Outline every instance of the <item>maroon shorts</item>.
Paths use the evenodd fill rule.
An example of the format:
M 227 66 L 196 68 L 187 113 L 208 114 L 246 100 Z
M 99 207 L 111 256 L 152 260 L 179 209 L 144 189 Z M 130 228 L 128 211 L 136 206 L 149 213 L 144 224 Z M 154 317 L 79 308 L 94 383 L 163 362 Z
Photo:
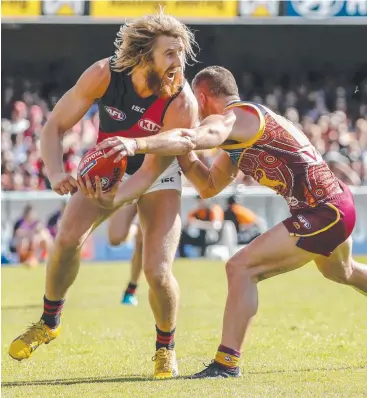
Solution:
M 341 183 L 343 193 L 339 195 L 337 199 L 331 200 L 324 204 L 308 209 L 291 210 L 291 217 L 283 221 L 284 224 L 291 236 L 295 236 L 299 237 L 297 246 L 309 252 L 320 254 L 326 256 L 330 256 L 333 251 L 350 236 L 354 228 L 356 220 L 356 215 L 353 195 L 347 186 Z

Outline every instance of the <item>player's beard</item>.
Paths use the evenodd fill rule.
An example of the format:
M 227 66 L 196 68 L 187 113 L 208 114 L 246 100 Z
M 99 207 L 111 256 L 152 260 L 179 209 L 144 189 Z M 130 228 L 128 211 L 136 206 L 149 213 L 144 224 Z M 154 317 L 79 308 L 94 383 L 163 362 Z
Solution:
M 182 85 L 183 80 L 183 76 L 181 71 L 176 72 L 174 76 L 173 80 L 168 79 L 168 75 L 173 69 L 167 69 L 162 77 L 153 65 L 148 71 L 146 76 L 146 80 L 147 86 L 153 93 L 155 95 L 162 98 L 169 98 L 173 96 L 178 92 Z

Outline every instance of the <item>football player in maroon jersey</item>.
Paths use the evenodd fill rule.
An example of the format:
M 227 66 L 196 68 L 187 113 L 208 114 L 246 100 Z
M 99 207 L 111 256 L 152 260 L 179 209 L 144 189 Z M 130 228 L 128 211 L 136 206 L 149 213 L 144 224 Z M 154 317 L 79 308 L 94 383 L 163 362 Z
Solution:
M 202 121 L 201 126 L 195 129 L 178 129 L 152 137 L 122 140 L 118 149 L 120 156 L 137 153 L 184 154 L 179 159 L 183 171 L 204 199 L 216 195 L 232 182 L 239 170 L 245 174 L 250 175 L 261 184 L 272 189 L 286 200 L 290 209 L 290 217 L 266 231 L 233 256 L 227 263 L 228 294 L 223 322 L 222 340 L 214 361 L 205 369 L 192 377 L 196 378 L 211 377 L 234 377 L 240 374 L 239 362 L 241 349 L 250 324 L 258 309 L 257 282 L 293 270 L 313 261 L 324 276 L 333 281 L 351 286 L 367 296 L 367 266 L 352 259 L 352 233 L 356 220 L 355 206 L 352 194 L 348 187 L 336 178 L 320 155 L 303 132 L 286 119 L 262 105 L 240 100 L 237 85 L 231 72 L 221 67 L 213 66 L 200 71 L 193 80 L 193 89 L 198 102 Z M 155 176 L 143 171 L 133 176 L 129 185 L 118 191 L 114 204 L 130 200 L 151 183 Z M 219 146 L 223 151 L 208 169 L 190 149 L 207 149 Z

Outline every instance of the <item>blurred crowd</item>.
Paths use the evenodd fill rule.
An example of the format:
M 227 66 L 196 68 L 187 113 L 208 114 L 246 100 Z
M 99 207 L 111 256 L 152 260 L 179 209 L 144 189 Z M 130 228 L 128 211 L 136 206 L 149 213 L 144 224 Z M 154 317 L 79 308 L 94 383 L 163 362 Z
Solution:
M 303 130 L 339 178 L 348 184 L 355 185 L 367 185 L 367 104 L 365 100 L 367 96 L 367 79 L 361 81 L 359 86 L 343 81 L 343 78 L 330 78 L 324 75 L 322 79 L 311 74 L 296 81 L 285 78 L 275 81 L 264 79 L 254 73 L 243 73 L 238 82 L 242 99 L 261 103 L 286 117 Z M 44 190 L 50 188 L 44 165 L 40 156 L 40 132 L 53 107 L 66 88 L 49 83 L 9 78 L 4 77 L 2 88 L 1 155 L 1 174 L 2 190 L 7 191 Z M 63 141 L 65 171 L 74 175 L 81 157 L 96 141 L 98 128 L 98 109 L 95 103 L 82 120 L 66 133 Z M 199 156 L 208 164 L 212 163 L 216 150 L 202 151 Z M 255 184 L 253 180 L 239 173 L 236 183 Z
M 30 267 L 35 267 L 46 259 L 53 245 L 54 239 L 56 235 L 60 221 L 67 202 L 62 202 L 58 210 L 49 215 L 46 222 L 41 221 L 39 215 L 34 207 L 29 203 L 25 205 L 21 214 L 12 225 L 11 231 L 2 230 L 2 248 L 1 252 L 2 258 L 1 264 L 20 263 Z M 90 259 L 93 255 L 93 248 L 89 237 L 82 249 L 81 255 L 83 259 Z
M 3 91 L 1 131 L 1 169 L 2 189 L 8 191 L 14 190 L 18 191 L 25 190 L 40 190 L 51 189 L 40 154 L 40 134 L 42 127 L 49 116 L 50 112 L 62 93 L 49 92 L 49 96 L 41 96 L 42 91 L 41 86 L 29 81 L 15 81 L 11 79 L 4 79 Z M 70 173 L 75 175 L 78 164 L 82 155 L 95 143 L 98 129 L 98 110 L 97 105 L 93 105 L 84 118 L 65 134 L 63 142 L 64 152 L 63 158 L 66 172 Z
M 197 196 L 195 205 L 190 212 L 184 224 L 177 254 L 181 257 L 214 256 L 215 258 L 223 256 L 229 257 L 230 251 L 249 243 L 267 229 L 265 220 L 248 208 L 239 203 L 237 196 L 232 196 L 227 199 L 227 203 L 223 206 Z M 18 218 L 9 224 L 8 230 L 2 230 L 2 264 L 20 263 L 29 267 L 35 267 L 46 260 L 49 252 L 52 248 L 62 216 L 66 206 L 66 202 L 61 202 L 59 208 L 50 214 L 42 221 L 36 209 L 30 202 L 26 204 Z M 95 244 L 93 236 L 89 236 L 82 249 L 81 255 L 84 260 L 93 258 L 95 251 Z

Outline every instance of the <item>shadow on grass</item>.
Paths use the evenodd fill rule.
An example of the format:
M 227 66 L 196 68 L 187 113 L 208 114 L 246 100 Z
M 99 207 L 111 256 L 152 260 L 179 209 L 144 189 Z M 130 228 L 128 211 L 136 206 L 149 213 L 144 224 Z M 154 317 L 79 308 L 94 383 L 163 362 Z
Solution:
M 157 382 L 165 380 L 156 380 L 151 378 L 128 375 L 124 377 L 110 378 L 100 378 L 96 377 L 84 378 L 59 379 L 49 380 L 22 381 L 10 382 L 2 382 L 2 387 L 20 387 L 42 385 L 68 385 L 83 384 L 106 383 L 143 382 L 141 381 Z M 252 371 L 245 372 L 243 376 L 250 375 L 277 374 L 288 373 L 298 373 L 316 371 L 325 371 L 358 370 L 367 369 L 367 366 L 344 366 L 346 367 L 324 368 L 310 368 L 287 370 Z M 173 379 L 176 380 L 189 380 L 186 375 Z
M 42 310 L 42 302 L 41 304 L 17 305 L 3 305 L 1 308 L 2 311 L 13 310 L 21 310 L 34 309 L 38 309 Z
M 2 387 L 17 387 L 21 386 L 50 385 L 68 385 L 83 384 L 106 383 L 116 383 L 131 382 L 154 381 L 158 381 L 151 378 L 135 376 L 125 376 L 127 377 L 107 378 L 100 378 L 96 377 L 84 378 L 78 378 L 46 380 L 23 381 L 7 382 L 2 382 Z

